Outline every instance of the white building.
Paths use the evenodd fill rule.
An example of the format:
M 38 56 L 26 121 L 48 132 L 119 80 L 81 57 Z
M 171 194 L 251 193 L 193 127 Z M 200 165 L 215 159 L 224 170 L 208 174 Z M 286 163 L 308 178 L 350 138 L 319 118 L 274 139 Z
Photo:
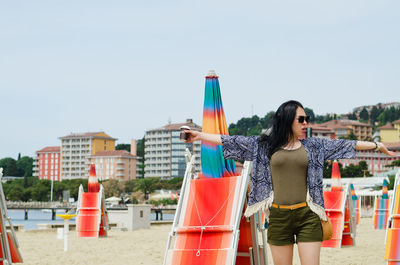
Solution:
M 192 119 L 187 119 L 186 123 L 171 124 L 155 129 L 147 131 L 145 135 L 144 160 L 145 158 L 145 177 L 159 177 L 164 178 L 183 177 L 186 168 L 185 149 L 188 148 L 192 154 L 196 155 L 195 168 L 197 172 L 201 172 L 201 160 L 200 156 L 201 148 L 201 142 L 199 141 L 187 144 L 179 139 L 180 135 L 180 126 L 188 126 L 193 130 L 201 131 L 201 127 L 194 123 L 193 123 Z

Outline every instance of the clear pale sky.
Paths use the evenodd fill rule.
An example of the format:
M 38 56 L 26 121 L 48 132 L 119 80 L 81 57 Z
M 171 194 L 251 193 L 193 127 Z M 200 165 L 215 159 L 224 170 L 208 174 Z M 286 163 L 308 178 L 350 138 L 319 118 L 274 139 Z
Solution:
M 213 68 L 220 77 L 221 93 L 228 124 L 253 114 L 262 117 L 288 99 L 297 99 L 317 114 L 350 112 L 356 106 L 400 101 L 400 30 L 400 1 L 339 0 L 333 1 L 222 1 L 166 0 L 118 1 L 86 0 L 50 1 L 7 0 L 0 3 L 0 158 L 9 156 L 15 158 L 19 154 L 33 156 L 36 151 L 46 146 L 60 145 L 59 137 L 75 132 L 103 131 L 118 139 L 117 143 L 129 143 L 131 138 L 142 139 L 146 130 L 163 126 L 170 121 L 174 123 L 183 122 L 189 117 L 201 126 L 205 75 Z

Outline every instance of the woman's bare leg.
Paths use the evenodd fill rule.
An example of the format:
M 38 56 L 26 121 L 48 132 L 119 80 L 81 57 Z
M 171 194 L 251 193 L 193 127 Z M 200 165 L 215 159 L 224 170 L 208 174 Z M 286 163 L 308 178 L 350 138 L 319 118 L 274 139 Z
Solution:
M 274 265 L 292 265 L 293 255 L 293 245 L 278 246 L 269 244 L 271 251 Z
M 321 242 L 298 242 L 298 249 L 300 260 L 302 265 L 319 265 L 320 263 L 320 254 Z

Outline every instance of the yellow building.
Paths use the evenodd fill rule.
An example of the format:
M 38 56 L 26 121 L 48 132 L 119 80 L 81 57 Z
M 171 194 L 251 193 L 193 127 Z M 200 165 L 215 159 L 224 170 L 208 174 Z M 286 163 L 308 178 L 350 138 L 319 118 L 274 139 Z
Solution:
M 103 132 L 89 132 L 87 133 L 72 133 L 69 135 L 58 138 L 62 141 L 61 148 L 61 180 L 66 179 L 83 178 L 87 178 L 89 170 L 90 156 L 95 154 L 100 151 L 115 151 L 115 142 L 117 139 L 111 137 Z
M 386 142 L 391 143 L 396 142 L 400 142 L 400 120 L 398 120 L 393 122 L 377 128 L 378 133 L 379 131 L 380 141 L 382 142 Z

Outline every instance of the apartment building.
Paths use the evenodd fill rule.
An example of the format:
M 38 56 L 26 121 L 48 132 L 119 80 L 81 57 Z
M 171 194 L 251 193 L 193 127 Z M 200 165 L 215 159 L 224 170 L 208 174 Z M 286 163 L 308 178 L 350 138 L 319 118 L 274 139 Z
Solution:
M 96 170 L 96 174 L 99 180 L 116 179 L 122 181 L 130 180 L 135 179 L 140 175 L 140 171 L 139 164 L 141 160 L 137 157 L 136 146 L 136 141 L 132 139 L 131 146 L 131 153 L 125 150 L 105 151 L 100 151 L 95 154 L 91 156 L 91 163 L 95 165 Z
M 321 124 L 320 125 L 328 128 L 333 130 L 335 133 L 337 138 L 340 138 L 349 135 L 352 131 L 355 136 L 356 136 L 358 140 L 368 140 L 372 139 L 372 124 L 362 123 L 358 121 L 350 120 L 332 120 Z
M 311 137 L 316 137 L 328 139 L 335 139 L 336 137 L 335 133 L 333 130 L 321 125 L 317 124 L 311 124 L 307 127 L 309 127 L 312 129 L 311 133 Z
M 49 146 L 37 151 L 36 152 L 36 156 L 33 163 L 33 176 L 38 177 L 38 179 L 45 179 L 49 180 L 60 181 L 60 173 L 61 169 L 60 167 L 61 159 L 60 146 Z
M 393 122 L 377 128 L 376 132 L 379 137 L 378 141 L 385 142 L 389 142 L 391 143 L 396 142 L 400 142 L 400 120 L 397 120 Z
M 72 133 L 69 135 L 58 138 L 62 141 L 61 148 L 61 179 L 87 178 L 89 170 L 90 157 L 100 151 L 115 151 L 115 142 L 117 139 L 111 137 L 103 132 L 90 132 L 86 133 Z
M 145 145 L 144 149 L 145 157 L 145 177 L 160 177 L 166 179 L 176 177 L 183 177 L 186 168 L 185 151 L 187 147 L 190 150 L 192 154 L 196 155 L 195 166 L 195 170 L 200 173 L 201 169 L 201 160 L 200 156 L 201 148 L 201 142 L 197 141 L 192 143 L 185 143 L 179 139 L 181 126 L 188 126 L 193 130 L 201 131 L 201 127 L 194 123 L 192 119 L 187 119 L 185 123 L 169 124 L 157 129 L 146 131 L 145 136 Z
M 375 150 L 360 150 L 356 151 L 356 157 L 353 159 L 341 159 L 340 161 L 344 167 L 352 164 L 357 165 L 361 161 L 365 161 L 371 174 L 374 174 L 390 170 L 385 166 L 392 164 L 392 162 L 396 160 L 400 160 L 400 142 L 395 143 L 384 143 L 387 148 L 392 151 L 397 152 L 396 156 L 388 156 L 380 152 L 376 152 Z

